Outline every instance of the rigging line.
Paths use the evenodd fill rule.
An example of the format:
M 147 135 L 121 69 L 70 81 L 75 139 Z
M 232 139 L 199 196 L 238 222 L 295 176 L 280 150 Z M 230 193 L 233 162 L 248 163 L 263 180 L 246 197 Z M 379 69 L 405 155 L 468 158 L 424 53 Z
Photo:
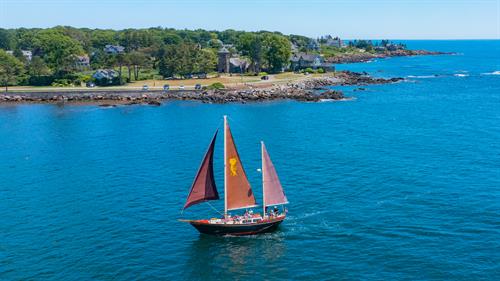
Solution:
M 237 121 L 229 116 L 227 116 L 227 118 L 230 122 L 231 120 L 231 126 L 236 125 L 235 127 L 238 127 L 245 130 L 248 129 L 249 129 L 249 127 L 244 125 L 240 124 L 241 123 Z
M 214 210 L 218 213 L 222 215 L 225 215 L 219 211 L 214 207 L 207 201 L 206 203 Z

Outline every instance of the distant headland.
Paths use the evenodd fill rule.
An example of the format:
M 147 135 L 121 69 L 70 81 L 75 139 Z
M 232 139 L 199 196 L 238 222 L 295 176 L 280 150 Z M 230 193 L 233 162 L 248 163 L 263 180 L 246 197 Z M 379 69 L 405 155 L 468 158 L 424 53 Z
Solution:
M 327 91 L 309 92 L 318 88 L 316 84 L 361 83 L 381 83 L 386 81 L 348 72 L 335 72 L 335 65 L 341 63 L 361 62 L 373 59 L 397 56 L 436 55 L 445 53 L 422 50 L 409 50 L 404 44 L 388 41 L 355 40 L 345 41 L 329 35 L 317 38 L 263 31 L 256 32 L 234 31 L 181 30 L 158 28 L 115 30 L 94 29 L 60 26 L 46 29 L 0 29 L 0 81 L 6 92 L 0 102 L 50 102 L 57 96 L 56 100 L 122 100 L 119 95 L 131 103 L 136 95 L 128 96 L 134 91 L 149 97 L 161 92 L 161 96 L 171 99 L 196 99 L 208 102 L 246 101 L 285 98 L 301 100 L 316 100 L 326 98 L 342 99 L 341 95 Z M 277 89 L 286 89 L 282 95 L 277 95 Z M 300 93 L 293 89 L 302 89 Z

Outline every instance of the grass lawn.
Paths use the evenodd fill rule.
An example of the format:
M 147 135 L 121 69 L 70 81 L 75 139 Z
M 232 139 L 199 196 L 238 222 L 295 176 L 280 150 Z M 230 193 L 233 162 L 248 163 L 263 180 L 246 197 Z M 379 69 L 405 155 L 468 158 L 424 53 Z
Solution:
M 98 90 L 135 90 L 140 89 L 146 84 L 151 89 L 162 89 L 165 84 L 169 84 L 171 89 L 177 89 L 181 86 L 183 86 L 187 89 L 194 89 L 196 84 L 200 84 L 203 86 L 207 86 L 214 83 L 219 82 L 225 85 L 226 87 L 235 89 L 247 87 L 265 87 L 274 84 L 282 84 L 301 80 L 310 77 L 320 77 L 325 74 L 314 74 L 306 76 L 303 74 L 299 74 L 291 72 L 285 72 L 273 75 L 269 75 L 269 80 L 261 80 L 261 76 L 254 76 L 224 75 L 216 76 L 205 79 L 193 79 L 171 80 L 150 80 L 132 81 L 132 82 L 122 86 L 100 87 L 93 88 L 79 87 L 55 87 L 45 86 L 41 87 L 37 86 L 19 86 L 9 87 L 9 91 L 44 91 L 93 90 L 91 89 Z

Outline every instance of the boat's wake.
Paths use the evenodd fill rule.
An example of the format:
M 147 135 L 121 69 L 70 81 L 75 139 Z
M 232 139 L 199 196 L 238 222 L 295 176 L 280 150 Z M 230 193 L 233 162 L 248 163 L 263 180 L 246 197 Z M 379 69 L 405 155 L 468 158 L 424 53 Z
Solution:
M 407 78 L 423 79 L 435 78 L 439 76 L 437 75 L 408 75 Z
M 480 74 L 482 75 L 500 75 L 500 71 L 492 71 L 494 72 L 482 73 Z

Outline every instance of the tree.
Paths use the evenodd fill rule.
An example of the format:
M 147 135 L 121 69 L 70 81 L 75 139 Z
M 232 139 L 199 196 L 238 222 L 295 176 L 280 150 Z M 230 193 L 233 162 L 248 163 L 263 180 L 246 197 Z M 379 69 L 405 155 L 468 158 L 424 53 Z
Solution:
M 129 57 L 122 53 L 115 55 L 115 62 L 119 68 L 119 84 L 121 85 L 123 84 L 122 73 L 122 67 L 127 64 L 127 59 L 128 61 Z
M 178 73 L 179 75 L 184 76 L 194 73 L 197 60 L 197 54 L 199 50 L 199 49 L 195 44 L 189 43 L 185 43 L 178 46 L 179 50 L 178 55 L 179 53 L 179 59 L 180 65 Z
M 129 54 L 130 65 L 133 66 L 134 70 L 134 79 L 138 81 L 139 76 L 140 68 L 148 65 L 148 60 L 147 56 L 144 53 L 135 51 Z
M 168 45 L 163 48 L 160 52 L 162 54 L 158 63 L 159 73 L 161 75 L 165 78 L 170 77 L 174 77 L 175 75 L 178 71 L 179 66 L 178 59 L 179 55 L 177 54 L 179 49 L 172 45 Z
M 4 50 L 0 50 L 0 80 L 2 84 L 5 88 L 5 92 L 9 91 L 8 90 L 8 85 L 16 83 L 20 78 L 23 73 L 23 65 L 18 59 L 11 55 L 7 54 Z
M 51 73 L 50 69 L 46 64 L 41 57 L 37 56 L 34 56 L 31 61 L 28 67 L 28 74 L 31 76 L 37 76 L 50 75 Z
M 47 64 L 57 73 L 69 72 L 73 69 L 75 60 L 75 55 L 80 55 L 84 53 L 80 44 L 75 40 L 70 37 L 65 35 L 58 31 L 49 29 L 40 31 L 36 36 L 34 40 L 34 45 L 37 52 L 41 53 Z
M 14 42 L 12 34 L 10 31 L 2 28 L 0 28 L 0 49 L 9 50 L 13 48 L 14 46 Z
M 285 37 L 280 35 L 272 34 L 265 34 L 263 39 L 264 57 L 266 59 L 268 66 L 268 70 L 271 72 L 280 72 L 287 64 L 291 54 L 291 47 L 289 40 Z
M 90 39 L 92 47 L 96 49 L 101 50 L 106 46 L 104 45 L 115 45 L 117 44 L 116 35 L 116 31 L 110 30 L 100 30 L 98 29 L 91 32 L 91 37 Z
M 163 55 L 159 62 L 159 73 L 164 77 L 172 77 L 176 75 L 186 76 L 200 69 L 203 64 L 203 70 L 207 70 L 212 67 L 211 62 L 214 58 L 210 53 L 198 54 L 202 51 L 194 44 L 190 43 L 183 43 L 178 46 L 172 45 L 165 46 L 162 51 Z M 199 62 L 200 56 L 202 56 L 203 62 Z M 215 66 L 215 61 L 213 66 Z
M 217 58 L 216 55 L 213 50 L 209 49 L 202 49 L 198 51 L 197 59 L 196 72 L 204 73 L 208 73 L 214 71 L 217 62 Z
M 27 64 L 28 62 L 21 49 L 17 48 L 13 51 L 13 56 L 17 58 L 18 60 L 24 64 Z
M 244 55 L 250 58 L 253 69 L 254 72 L 259 73 L 262 64 L 263 54 L 263 39 L 262 35 L 253 33 L 246 33 L 241 35 L 238 41 L 237 47 L 240 52 Z

